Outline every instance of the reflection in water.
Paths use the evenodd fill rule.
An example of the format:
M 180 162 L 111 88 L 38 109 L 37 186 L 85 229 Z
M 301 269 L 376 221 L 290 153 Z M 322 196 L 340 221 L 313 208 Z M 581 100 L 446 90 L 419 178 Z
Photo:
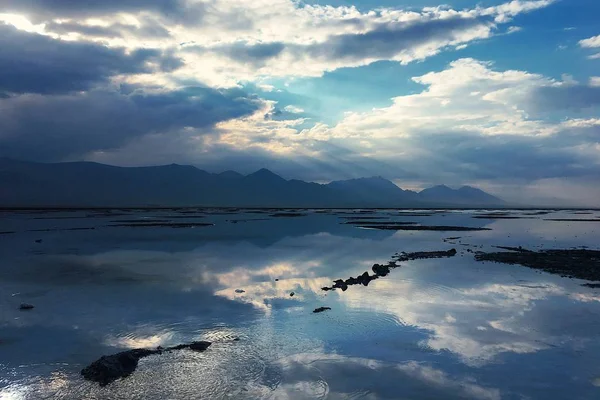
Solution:
M 594 246 L 598 236 L 594 223 L 544 221 L 545 214 L 530 219 L 492 220 L 472 219 L 473 212 L 439 212 L 429 216 L 381 211 L 375 216 L 400 218 L 418 223 L 490 227 L 492 231 L 470 232 L 446 242 L 447 232 L 387 232 L 360 230 L 335 215 L 314 214 L 304 217 L 230 224 L 231 215 L 206 215 L 206 221 L 215 223 L 214 230 L 181 230 L 108 228 L 77 232 L 65 231 L 48 233 L 41 245 L 27 228 L 43 229 L 46 225 L 104 225 L 103 217 L 83 219 L 33 220 L 31 215 L 10 215 L 0 223 L 18 232 L 0 246 L 0 399 L 57 398 L 261 398 L 284 399 L 323 398 L 424 398 L 523 399 L 597 398 L 599 387 L 600 292 L 567 279 L 516 266 L 475 262 L 469 250 L 490 250 L 495 246 L 553 247 Z M 80 379 L 79 369 L 102 355 L 139 347 L 167 346 L 203 339 L 214 342 L 209 351 L 200 354 L 186 351 L 145 358 L 132 376 L 102 388 Z M 352 286 L 345 292 L 320 290 L 339 277 L 356 276 L 377 263 L 386 263 L 395 252 L 445 250 L 455 247 L 459 252 L 455 258 L 411 261 L 367 286 Z M 33 302 L 37 307 L 27 314 L 17 310 L 21 302 Z M 315 315 L 312 310 L 323 305 L 333 310 Z M 568 212 L 556 212 L 552 217 L 569 217 Z

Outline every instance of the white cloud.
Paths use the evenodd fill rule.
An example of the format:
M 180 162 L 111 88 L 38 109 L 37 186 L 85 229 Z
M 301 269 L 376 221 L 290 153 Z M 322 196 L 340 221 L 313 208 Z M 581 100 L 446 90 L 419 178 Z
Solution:
M 291 105 L 287 105 L 289 106 L 284 107 L 284 110 L 292 113 L 303 113 L 304 111 L 305 110 L 301 108 L 296 106 Z
M 600 35 L 596 36 L 595 36 L 585 39 L 579 41 L 578 44 L 583 48 L 595 49 L 600 48 Z M 592 60 L 596 59 L 600 59 L 600 53 L 596 53 L 589 56 L 587 58 Z
M 483 135 L 509 134 L 514 135 L 548 135 L 557 132 L 557 126 L 538 120 L 529 118 L 528 110 L 531 94 L 535 89 L 542 87 L 550 87 L 563 84 L 536 74 L 513 70 L 499 72 L 492 69 L 492 64 L 472 59 L 461 59 L 451 63 L 447 69 L 412 78 L 414 82 L 427 86 L 423 92 L 394 98 L 391 106 L 364 113 L 348 113 L 342 121 L 333 127 L 317 126 L 306 133 L 316 138 L 339 137 L 352 137 L 402 139 L 423 130 L 434 132 L 446 132 L 455 130 L 477 132 Z
M 333 353 L 323 353 L 323 349 L 316 349 L 311 353 L 301 353 L 279 358 L 278 363 L 281 367 L 282 381 L 271 394 L 273 398 L 284 399 L 298 398 L 298 393 L 308 393 L 310 398 L 319 398 L 326 394 L 328 398 L 346 398 L 348 393 L 360 393 L 359 387 L 363 382 L 372 380 L 383 381 L 395 380 L 401 386 L 405 398 L 411 398 L 415 396 L 428 398 L 498 400 L 502 398 L 500 389 L 478 384 L 473 377 L 452 375 L 441 369 L 435 368 L 426 364 L 413 361 L 401 363 L 388 363 L 376 359 L 346 356 Z M 368 399 L 375 399 L 397 397 L 397 388 L 375 385 L 369 392 Z M 313 384 L 316 381 L 332 382 L 331 387 L 324 389 Z M 361 376 L 360 380 L 348 379 L 348 376 Z
M 0 20 L 8 21 L 23 29 L 35 29 L 39 32 L 64 39 L 98 41 L 109 46 L 120 46 L 132 49 L 143 48 L 175 49 L 185 62 L 184 66 L 168 76 L 176 81 L 196 80 L 200 76 L 203 82 L 215 86 L 233 86 L 241 80 L 256 80 L 263 76 L 320 76 L 325 72 L 339 68 L 366 65 L 379 60 L 394 60 L 404 64 L 424 59 L 447 49 L 462 48 L 473 41 L 488 38 L 494 35 L 498 25 L 510 22 L 516 15 L 548 6 L 553 0 L 513 1 L 494 7 L 454 10 L 447 7 L 428 7 L 418 11 L 385 8 L 363 12 L 354 7 L 337 7 L 305 4 L 289 0 L 232 0 L 190 1 L 185 2 L 185 11 L 195 17 L 188 20 L 175 19 L 154 9 L 146 10 L 129 9 L 121 12 L 97 10 L 99 15 L 76 18 L 72 13 L 65 16 L 53 15 L 54 9 L 36 16 L 44 22 L 34 25 L 22 16 L 0 16 Z M 275 46 L 270 54 L 262 54 L 260 46 Z M 518 27 L 510 27 L 508 32 L 515 32 Z
M 508 34 L 515 33 L 519 32 L 523 30 L 523 28 L 518 26 L 510 26 L 507 30 L 507 32 Z
M 584 48 L 596 48 L 600 47 L 600 35 L 599 35 L 597 36 L 596 36 L 585 39 L 579 41 L 579 45 Z

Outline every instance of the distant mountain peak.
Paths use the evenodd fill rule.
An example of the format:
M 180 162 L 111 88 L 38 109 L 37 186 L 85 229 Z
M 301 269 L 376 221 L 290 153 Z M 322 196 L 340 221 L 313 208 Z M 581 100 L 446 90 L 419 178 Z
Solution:
M 257 178 L 265 180 L 271 180 L 286 181 L 285 179 L 266 168 L 262 168 L 257 171 L 246 176 L 246 178 Z
M 242 178 L 243 176 L 243 175 L 235 171 L 231 170 L 227 170 L 218 174 L 216 174 L 220 177 L 232 179 Z
M 437 185 L 423 190 L 418 194 L 422 200 L 428 201 L 434 203 L 452 203 L 460 205 L 500 205 L 504 204 L 504 201 L 480 189 L 470 186 L 465 185 L 456 190 L 442 184 L 443 185 Z
M 457 190 L 462 191 L 471 191 L 484 192 L 484 191 L 478 188 L 466 185 L 464 185 Z

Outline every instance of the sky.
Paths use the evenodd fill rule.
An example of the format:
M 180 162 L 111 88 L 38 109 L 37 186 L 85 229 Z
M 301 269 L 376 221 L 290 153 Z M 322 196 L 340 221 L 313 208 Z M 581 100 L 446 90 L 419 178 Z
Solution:
M 231 169 L 247 174 L 265 166 L 286 178 L 319 182 L 368 176 L 384 176 L 404 188 L 417 189 L 437 184 L 478 186 L 507 200 L 523 203 L 600 206 L 600 0 L 169 0 L 0 0 L 0 157 L 45 162 L 86 160 L 124 166 L 190 164 L 215 173 Z

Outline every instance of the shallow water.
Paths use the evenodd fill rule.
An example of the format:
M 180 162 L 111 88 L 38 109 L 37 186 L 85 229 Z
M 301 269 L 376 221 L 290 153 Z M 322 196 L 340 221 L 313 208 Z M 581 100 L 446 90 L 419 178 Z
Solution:
M 476 262 L 468 249 L 490 251 L 496 246 L 521 246 L 533 249 L 581 247 L 600 248 L 600 211 L 581 214 L 568 210 L 535 215 L 531 210 L 510 212 L 523 219 L 473 219 L 490 211 L 457 211 L 377 210 L 302 211 L 306 217 L 272 217 L 273 212 L 206 210 L 126 210 L 120 211 L 0 212 L 0 239 L 0 399 L 186 399 L 190 398 L 289 399 L 595 399 L 600 398 L 600 290 L 580 286 L 584 281 L 563 278 L 519 266 Z M 214 343 L 205 353 L 182 351 L 144 358 L 131 376 L 104 387 L 82 380 L 79 370 L 99 357 L 132 348 L 167 346 L 205 339 Z M 402 251 L 445 250 L 453 248 L 460 252 L 454 258 L 411 261 L 367 286 L 352 286 L 346 291 L 322 292 L 334 279 L 356 276 Z M 465 232 L 387 231 L 360 228 L 343 222 L 358 216 L 431 225 L 485 227 L 492 230 Z M 188 228 L 108 226 L 128 221 L 212 222 L 213 226 Z M 20 303 L 35 304 L 34 311 L 18 311 Z M 313 315 L 313 308 L 328 306 L 333 310 Z M 549 221 L 575 218 L 595 221 Z

